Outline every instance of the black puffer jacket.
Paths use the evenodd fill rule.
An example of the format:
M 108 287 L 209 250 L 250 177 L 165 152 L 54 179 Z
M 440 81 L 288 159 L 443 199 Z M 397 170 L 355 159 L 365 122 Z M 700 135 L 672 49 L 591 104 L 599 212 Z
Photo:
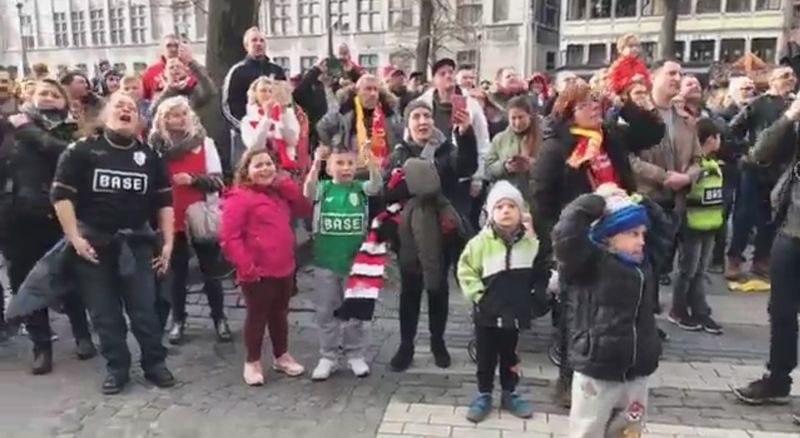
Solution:
M 569 362 L 575 371 L 600 380 L 621 381 L 650 375 L 657 369 L 662 346 L 655 324 L 657 279 L 652 266 L 660 266 L 669 244 L 669 223 L 660 208 L 650 201 L 644 201 L 651 221 L 644 263 L 638 267 L 627 264 L 589 239 L 589 231 L 592 223 L 602 216 L 605 206 L 604 198 L 593 194 L 584 194 L 568 205 L 553 232 L 554 252 L 559 264 L 561 277 L 569 289 L 565 310 L 569 328 Z
M 730 122 L 732 135 L 747 139 L 748 149 L 755 145 L 761 133 L 778 121 L 791 102 L 789 98 L 775 95 L 765 94 L 757 98 L 739 112 Z M 742 169 L 748 168 L 755 171 L 764 188 L 768 190 L 776 183 L 791 160 L 789 156 L 789 161 L 779 160 L 772 163 L 772 165 L 766 166 L 756 163 L 746 154 L 742 161 Z M 791 133 L 786 133 L 783 141 L 788 143 L 792 141 Z

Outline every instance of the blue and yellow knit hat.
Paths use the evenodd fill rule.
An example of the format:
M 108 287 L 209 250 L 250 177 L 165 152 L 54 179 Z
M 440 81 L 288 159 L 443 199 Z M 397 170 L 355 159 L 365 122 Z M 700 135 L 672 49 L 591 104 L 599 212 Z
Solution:
M 596 222 L 591 228 L 590 233 L 590 238 L 595 242 L 599 243 L 610 237 L 620 233 L 642 225 L 648 227 L 650 223 L 645 207 L 640 204 L 642 198 L 638 195 L 628 196 L 624 191 L 614 184 L 604 184 L 596 189 L 595 194 L 604 198 L 606 202 L 606 211 L 603 217 Z

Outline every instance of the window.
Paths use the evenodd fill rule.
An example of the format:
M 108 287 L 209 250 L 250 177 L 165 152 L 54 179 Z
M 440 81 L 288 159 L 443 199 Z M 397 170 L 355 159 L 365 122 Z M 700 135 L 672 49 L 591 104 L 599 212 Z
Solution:
M 273 0 L 271 3 L 271 32 L 276 35 L 287 35 L 289 31 L 290 15 L 290 0 Z
M 145 6 L 141 5 L 130 6 L 130 16 L 131 38 L 133 43 L 146 43 L 146 21 Z
M 660 0 L 642 0 L 642 5 L 641 16 L 659 16 L 664 14 L 664 3 Z
M 637 0 L 617 0 L 615 8 L 615 17 L 634 17 L 636 14 Z
M 358 30 L 363 31 L 380 31 L 380 25 L 379 21 L 380 19 L 379 0 L 357 0 L 358 24 Z
M 714 61 L 715 40 L 697 40 L 690 43 L 690 61 L 709 62 Z
M 602 64 L 606 63 L 606 44 L 589 44 L 589 56 L 588 63 L 592 65 Z
M 350 32 L 350 21 L 349 14 L 346 9 L 348 0 L 330 0 L 331 16 L 331 21 L 330 25 L 334 27 L 332 28 L 341 32 Z
M 779 10 L 781 7 L 781 0 L 756 0 L 756 11 L 767 10 Z
M 646 63 L 652 63 L 656 58 L 656 48 L 657 44 L 654 42 L 642 42 L 641 45 L 642 56 Z
M 566 65 L 572 66 L 577 65 L 583 64 L 584 45 L 568 45 L 566 53 Z
M 413 13 L 411 0 L 389 0 L 389 25 L 390 29 L 398 29 L 407 28 L 413 26 Z
M 727 0 L 726 5 L 726 12 L 733 12 L 731 13 L 740 12 L 749 12 L 751 9 L 751 0 Z
M 123 75 L 126 73 L 127 69 L 127 65 L 124 63 L 116 63 L 113 65 L 113 69 L 120 74 Z
M 298 4 L 299 8 L 298 17 L 298 32 L 302 34 L 314 34 L 321 31 L 320 0 L 300 0 Z
M 28 49 L 35 48 L 35 38 L 33 35 L 33 31 L 32 17 L 29 15 L 22 15 L 20 18 L 21 24 L 22 42 L 25 48 Z
M 547 51 L 549 52 L 546 52 L 546 70 L 551 70 L 555 69 L 556 65 L 556 53 L 551 51 Z
M 105 20 L 104 11 L 101 9 L 90 9 L 90 21 L 91 39 L 93 45 L 106 45 L 105 34 Z
M 586 18 L 586 12 L 587 0 L 568 0 L 567 7 L 567 20 L 582 20 Z
M 728 63 L 736 61 L 744 54 L 745 44 L 745 39 L 723 39 L 721 42 L 721 46 L 720 61 Z
M 358 60 L 360 66 L 361 66 L 371 74 L 377 74 L 379 60 L 378 62 L 378 55 L 374 54 L 360 54 Z
M 192 26 L 191 5 L 184 3 L 175 4 L 173 11 L 174 26 L 177 34 L 182 38 L 187 38 Z
M 78 47 L 82 47 L 86 46 L 86 33 L 85 16 L 84 11 L 71 11 L 72 38 L 72 42 L 73 46 Z
M 751 42 L 751 52 L 767 63 L 775 63 L 777 39 L 775 38 L 754 38 Z
M 681 15 L 688 15 L 692 13 L 692 0 L 679 0 L 678 5 L 678 14 Z
M 466 50 L 464 51 L 458 51 L 456 54 L 456 61 L 457 65 L 473 65 L 473 66 L 477 64 L 477 50 Z
M 319 57 L 313 56 L 304 56 L 300 58 L 301 74 L 305 74 L 309 70 L 317 63 Z
M 84 74 L 88 74 L 88 69 L 87 64 L 83 63 L 80 63 L 75 65 L 76 70 Z M 65 66 L 64 66 L 65 68 L 67 67 Z M 61 67 L 63 66 L 58 66 Z
M 411 52 L 407 51 L 402 51 L 391 54 L 389 58 L 390 62 L 389 63 L 398 67 L 402 69 L 406 72 L 412 71 L 414 68 L 414 56 Z
M 457 0 L 456 13 L 456 18 L 459 23 L 471 25 L 476 25 L 482 23 L 483 6 L 481 0 Z
M 56 47 L 67 47 L 69 44 L 68 38 L 66 17 L 66 13 L 62 12 L 58 12 L 53 14 L 54 38 Z
M 590 0 L 590 18 L 610 18 L 611 10 L 611 0 Z
M 508 0 L 494 0 L 493 9 L 493 22 L 498 22 L 507 21 L 509 18 L 509 7 Z
M 559 22 L 560 18 L 559 13 L 559 2 L 556 0 L 545 0 L 542 4 L 541 14 L 539 18 L 540 23 L 551 28 L 556 29 L 559 27 Z
M 133 69 L 134 73 L 141 74 L 145 71 L 147 70 L 148 66 L 146 63 L 140 62 L 135 62 L 133 65 Z
M 123 8 L 109 8 L 110 26 L 111 36 L 110 40 L 111 44 L 125 44 L 124 19 L 124 12 Z
M 290 58 L 288 57 L 273 57 L 275 58 L 271 58 L 272 62 L 278 65 L 283 68 L 285 73 L 287 77 L 290 75 Z
M 683 62 L 685 57 L 685 48 L 686 46 L 684 41 L 675 41 L 674 45 L 675 51 L 675 58 L 680 61 Z
M 717 13 L 721 12 L 721 0 L 697 0 L 696 11 L 698 13 Z

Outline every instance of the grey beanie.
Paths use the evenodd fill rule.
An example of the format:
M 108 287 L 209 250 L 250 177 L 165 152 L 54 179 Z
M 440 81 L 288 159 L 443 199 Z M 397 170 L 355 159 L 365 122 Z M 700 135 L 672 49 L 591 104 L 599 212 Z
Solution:
M 407 122 L 412 111 L 420 108 L 424 108 L 432 113 L 433 109 L 431 105 L 424 101 L 420 99 L 416 99 L 407 104 L 404 113 L 404 118 Z

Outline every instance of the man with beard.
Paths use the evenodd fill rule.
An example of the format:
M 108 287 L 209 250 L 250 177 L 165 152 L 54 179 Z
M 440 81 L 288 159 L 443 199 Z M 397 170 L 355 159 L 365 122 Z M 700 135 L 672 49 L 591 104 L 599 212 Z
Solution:
M 389 91 L 399 100 L 398 105 L 399 113 L 404 113 L 406 106 L 418 96 L 409 90 L 406 85 L 406 76 L 403 70 L 394 66 L 388 66 L 384 74 Z

